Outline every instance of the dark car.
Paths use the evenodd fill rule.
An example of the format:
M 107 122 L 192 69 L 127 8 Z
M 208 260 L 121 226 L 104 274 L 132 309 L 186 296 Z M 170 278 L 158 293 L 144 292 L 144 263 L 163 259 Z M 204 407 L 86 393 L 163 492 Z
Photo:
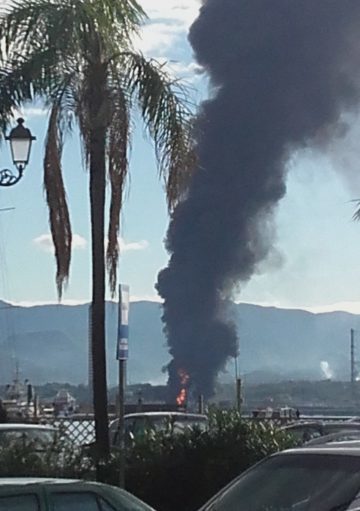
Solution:
M 340 511 L 360 509 L 360 448 L 338 447 L 306 448 L 289 450 L 269 457 L 251 468 L 232 482 L 202 507 L 200 511 Z
M 0 511 L 154 511 L 149 506 L 127 492 L 105 484 L 73 480 L 30 478 L 0 478 Z

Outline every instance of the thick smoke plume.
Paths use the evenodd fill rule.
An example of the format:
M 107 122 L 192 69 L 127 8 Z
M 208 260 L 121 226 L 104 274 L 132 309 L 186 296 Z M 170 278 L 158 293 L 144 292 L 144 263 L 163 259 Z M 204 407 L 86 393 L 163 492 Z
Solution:
M 191 184 L 188 196 L 174 211 L 167 237 L 167 248 L 171 255 L 169 266 L 159 274 L 157 288 L 164 301 L 164 321 L 172 360 L 169 365 L 169 386 L 174 397 L 181 387 L 179 369 L 187 370 L 189 385 L 196 391 L 211 396 L 217 374 L 237 351 L 237 336 L 235 327 L 226 317 L 224 307 L 235 286 L 249 280 L 260 262 L 268 256 L 273 240 L 273 212 L 286 191 L 286 164 L 292 152 L 336 134 L 342 112 L 356 110 L 359 100 L 360 40 L 360 0 L 206 0 L 203 4 L 198 18 L 191 28 L 189 37 L 198 62 L 209 75 L 212 87 L 212 97 L 201 106 L 196 132 L 199 158 L 199 168 Z

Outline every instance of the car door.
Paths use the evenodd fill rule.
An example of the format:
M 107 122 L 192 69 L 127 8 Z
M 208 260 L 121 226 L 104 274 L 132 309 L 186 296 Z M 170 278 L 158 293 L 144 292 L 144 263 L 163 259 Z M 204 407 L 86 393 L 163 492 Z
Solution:
M 28 485 L 1 487 L 0 488 L 0 511 L 47 511 L 46 508 L 43 493 L 39 487 Z

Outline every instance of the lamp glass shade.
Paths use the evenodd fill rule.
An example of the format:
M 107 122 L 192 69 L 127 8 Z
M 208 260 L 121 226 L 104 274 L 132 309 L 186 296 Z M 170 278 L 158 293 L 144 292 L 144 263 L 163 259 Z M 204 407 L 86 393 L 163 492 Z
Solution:
M 10 142 L 12 157 L 13 161 L 16 166 L 26 166 L 29 161 L 32 143 L 32 140 L 29 138 L 10 138 Z

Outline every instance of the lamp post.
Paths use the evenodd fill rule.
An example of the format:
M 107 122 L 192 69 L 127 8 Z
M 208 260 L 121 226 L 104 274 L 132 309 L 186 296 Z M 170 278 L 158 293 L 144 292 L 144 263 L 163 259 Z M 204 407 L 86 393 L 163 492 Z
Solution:
M 9 135 L 4 138 L 9 141 L 10 145 L 13 163 L 16 168 L 16 172 L 6 169 L 0 170 L 0 187 L 7 187 L 12 186 L 19 182 L 22 177 L 25 168 L 29 162 L 32 144 L 32 142 L 37 139 L 32 135 L 30 130 L 24 126 L 24 119 L 20 118 L 17 121 L 18 125 L 12 129 Z

